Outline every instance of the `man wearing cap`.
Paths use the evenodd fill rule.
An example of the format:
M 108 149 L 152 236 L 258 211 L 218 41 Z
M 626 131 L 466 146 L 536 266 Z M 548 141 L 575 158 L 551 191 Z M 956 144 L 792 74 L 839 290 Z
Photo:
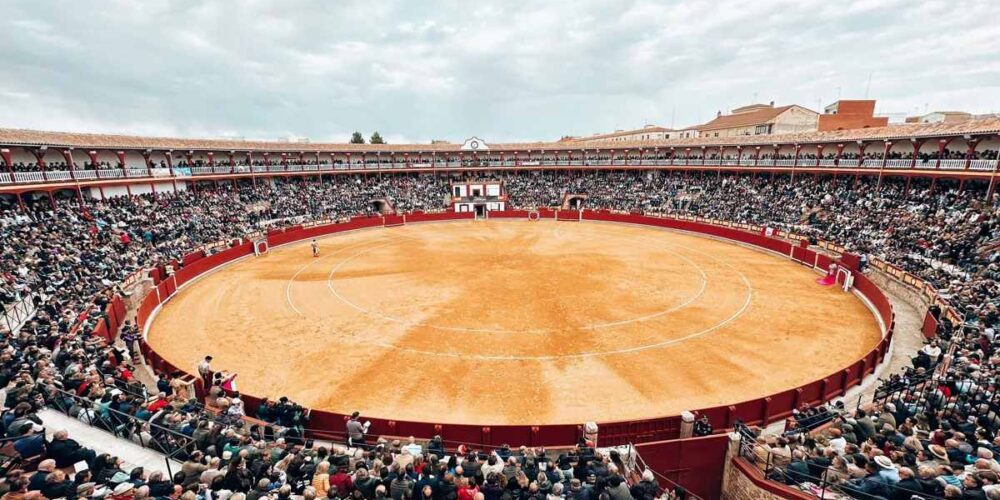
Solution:
M 124 482 L 117 485 L 113 491 L 107 498 L 114 500 L 123 500 L 133 498 L 133 491 L 135 487 L 132 483 L 128 482 Z
M 944 446 L 936 445 L 931 445 L 927 448 L 933 460 L 928 461 L 925 463 L 921 463 L 921 465 L 929 465 L 935 467 L 942 465 L 946 465 L 950 463 L 947 451 Z
M 898 472 L 897 467 L 888 456 L 882 455 L 874 457 L 874 461 L 879 468 L 879 474 L 885 481 L 888 485 L 893 485 L 899 482 L 900 478 Z
M 94 497 L 96 493 L 96 483 L 90 482 L 79 484 L 76 488 L 76 494 L 77 498 L 87 498 Z

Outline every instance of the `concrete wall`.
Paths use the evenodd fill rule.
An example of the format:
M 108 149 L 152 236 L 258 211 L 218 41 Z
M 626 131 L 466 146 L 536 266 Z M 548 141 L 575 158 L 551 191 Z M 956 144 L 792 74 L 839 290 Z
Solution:
M 730 443 L 725 459 L 725 467 L 720 498 L 724 500 L 767 500 L 790 499 L 812 499 L 816 498 L 780 484 L 764 480 L 763 474 L 754 466 L 747 467 L 751 472 L 746 472 L 737 465 L 736 460 L 749 464 L 738 458 L 739 440 L 735 434 L 730 434 Z
M 779 134 L 809 132 L 817 130 L 819 117 L 817 113 L 798 107 L 792 107 L 776 117 L 772 129 L 772 134 Z

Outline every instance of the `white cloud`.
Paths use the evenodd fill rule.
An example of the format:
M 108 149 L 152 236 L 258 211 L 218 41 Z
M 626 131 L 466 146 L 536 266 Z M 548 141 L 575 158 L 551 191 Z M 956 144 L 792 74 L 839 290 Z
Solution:
M 391 141 L 461 140 L 475 134 L 490 140 L 554 139 L 566 134 L 586 134 L 653 123 L 682 126 L 708 120 L 717 112 L 755 100 L 819 107 L 838 97 L 861 97 L 872 74 L 871 96 L 879 99 L 880 111 L 914 112 L 925 108 L 995 111 L 1000 90 L 1000 56 L 993 19 L 1000 18 L 1000 4 L 991 0 L 940 1 L 874 0 L 831 2 L 826 0 L 736 1 L 578 1 L 388 2 L 303 0 L 102 2 L 98 1 L 16 0 L 6 3 L 0 21 L 0 43 L 5 55 L 0 126 L 69 130 L 198 136 L 309 137 L 315 140 L 345 140 L 355 128 L 367 136 L 376 129 Z

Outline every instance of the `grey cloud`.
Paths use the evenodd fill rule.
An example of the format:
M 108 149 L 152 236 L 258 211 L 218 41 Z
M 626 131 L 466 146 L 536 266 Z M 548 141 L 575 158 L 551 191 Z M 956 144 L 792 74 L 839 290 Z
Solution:
M 462 139 L 475 133 L 489 140 L 547 139 L 640 126 L 646 121 L 668 125 L 673 114 L 677 126 L 692 125 L 754 98 L 817 107 L 842 97 L 860 97 L 872 72 L 872 93 L 883 111 L 913 111 L 928 102 L 931 108 L 988 112 L 998 107 L 992 96 L 1000 95 L 1000 56 L 993 19 L 1000 18 L 1000 4 L 987 0 L 953 2 L 885 0 L 857 1 L 597 1 L 382 2 L 301 0 L 281 1 L 102 1 L 12 0 L 0 7 L 0 45 L 5 55 L 5 78 L 0 81 L 0 125 L 62 130 L 213 136 L 236 133 L 248 137 L 304 136 L 317 140 L 346 140 L 347 130 L 378 131 L 395 140 Z

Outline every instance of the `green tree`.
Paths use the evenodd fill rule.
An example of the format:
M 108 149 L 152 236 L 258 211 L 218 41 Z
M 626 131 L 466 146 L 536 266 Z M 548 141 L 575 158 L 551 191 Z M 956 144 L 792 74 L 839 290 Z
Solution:
M 366 142 L 365 141 L 361 133 L 357 131 L 355 131 L 352 135 L 350 142 L 352 144 L 363 144 Z
M 386 144 L 382 137 L 381 136 L 378 131 L 375 131 L 371 136 L 370 141 L 369 139 L 370 144 Z

